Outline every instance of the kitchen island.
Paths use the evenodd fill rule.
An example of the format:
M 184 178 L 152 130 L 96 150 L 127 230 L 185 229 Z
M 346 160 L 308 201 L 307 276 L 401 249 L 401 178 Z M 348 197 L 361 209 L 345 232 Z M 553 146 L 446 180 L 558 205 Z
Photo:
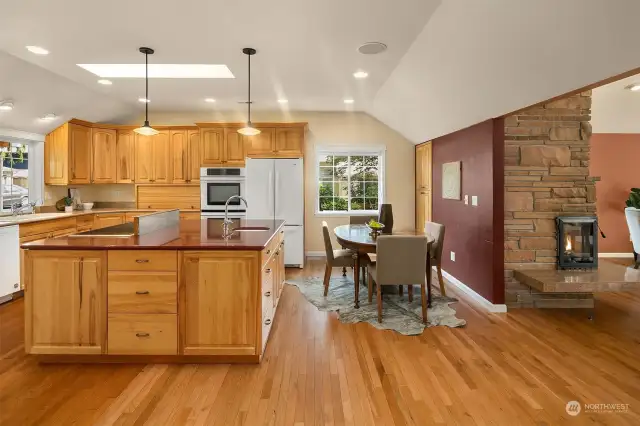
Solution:
M 180 220 L 179 226 L 170 226 L 144 235 L 112 236 L 72 235 L 35 241 L 21 245 L 25 252 L 25 351 L 50 362 L 259 362 L 265 348 L 284 282 L 284 221 L 238 220 L 231 227 L 235 231 L 224 237 L 221 219 Z M 109 228 L 104 228 L 102 234 L 109 234 Z

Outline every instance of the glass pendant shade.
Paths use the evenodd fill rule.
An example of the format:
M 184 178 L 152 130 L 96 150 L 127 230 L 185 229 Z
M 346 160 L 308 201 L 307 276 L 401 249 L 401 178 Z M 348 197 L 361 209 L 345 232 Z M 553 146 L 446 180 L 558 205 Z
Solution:
M 242 128 L 240 128 L 237 132 L 245 136 L 253 136 L 257 135 L 261 133 L 261 131 L 253 126 L 251 122 L 248 122 L 246 126 Z
M 133 131 L 138 134 L 146 136 L 153 136 L 159 134 L 159 131 L 158 131 L 154 129 L 150 126 L 148 121 L 145 121 L 144 125 L 141 127 L 134 129 Z

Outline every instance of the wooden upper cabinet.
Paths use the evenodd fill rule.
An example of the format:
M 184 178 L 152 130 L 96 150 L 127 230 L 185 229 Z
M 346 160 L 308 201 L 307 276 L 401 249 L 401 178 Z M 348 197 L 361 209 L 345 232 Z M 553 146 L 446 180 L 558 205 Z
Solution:
M 106 336 L 106 252 L 96 251 L 39 251 L 29 250 L 25 256 L 25 283 L 26 311 L 31 320 L 26 329 L 25 350 L 31 354 L 102 354 L 105 349 L 104 343 Z
M 202 167 L 211 166 L 217 166 L 223 164 L 224 158 L 224 128 L 207 128 L 205 129 L 201 129 L 200 134 L 200 151 L 201 165 Z
M 133 131 L 129 130 L 117 130 L 116 149 L 116 183 L 133 183 L 135 180 L 135 171 L 134 167 L 135 161 L 135 140 Z
M 94 128 L 92 130 L 93 158 L 93 177 L 92 181 L 95 183 L 116 183 L 117 179 L 117 130 Z
M 233 252 L 210 251 L 208 252 L 184 252 L 183 257 L 182 270 L 179 293 L 183 299 L 179 305 L 184 307 L 184 321 L 181 320 L 181 331 L 184 355 L 256 355 L 259 302 L 259 256 L 254 252 L 239 251 Z
M 187 132 L 186 130 L 170 130 L 170 148 L 171 156 L 172 174 L 171 183 L 186 183 L 189 179 L 189 150 Z
M 69 183 L 76 184 L 87 184 L 91 183 L 91 178 L 92 142 L 91 133 L 92 129 L 87 127 L 69 123 L 68 128 L 69 164 Z
M 201 154 L 200 153 L 200 130 L 187 130 L 188 148 L 188 162 L 189 162 L 187 183 L 196 183 L 200 181 Z
M 273 157 L 275 152 L 275 128 L 260 128 L 261 132 L 260 134 L 252 136 L 241 136 L 245 147 L 246 157 Z
M 234 166 L 244 166 L 246 162 L 245 159 L 245 154 L 244 143 L 241 136 L 237 131 L 237 129 L 225 128 L 225 148 L 223 161 L 225 165 Z
M 135 134 L 135 183 L 151 183 L 153 180 L 153 137 Z
M 416 189 L 431 190 L 432 168 L 432 145 L 430 141 L 416 147 Z
M 52 131 L 46 136 L 44 150 L 45 157 L 44 168 L 44 180 L 45 184 L 56 185 L 61 185 L 68 184 L 69 180 L 69 159 L 68 130 L 69 124 L 67 123 L 62 126 Z
M 275 150 L 278 157 L 284 157 L 284 156 L 297 158 L 303 156 L 304 135 L 305 129 L 301 127 L 293 127 L 289 128 L 277 128 L 275 138 Z
M 153 183 L 171 183 L 172 179 L 171 147 L 170 142 L 170 131 L 160 131 L 160 133 L 152 137 L 153 159 Z

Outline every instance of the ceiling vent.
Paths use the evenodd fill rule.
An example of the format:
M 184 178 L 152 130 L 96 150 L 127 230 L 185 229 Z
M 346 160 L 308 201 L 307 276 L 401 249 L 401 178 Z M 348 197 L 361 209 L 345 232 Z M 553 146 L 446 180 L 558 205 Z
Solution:
M 361 54 L 370 55 L 378 54 L 383 52 L 387 50 L 387 45 L 379 42 L 369 42 L 359 46 L 358 50 Z

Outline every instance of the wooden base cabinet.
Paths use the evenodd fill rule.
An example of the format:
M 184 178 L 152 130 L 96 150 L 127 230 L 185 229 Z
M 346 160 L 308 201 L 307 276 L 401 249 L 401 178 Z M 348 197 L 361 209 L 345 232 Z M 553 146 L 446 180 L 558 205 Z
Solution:
M 102 354 L 105 349 L 106 329 L 105 312 L 107 299 L 106 294 L 106 251 L 45 251 L 27 250 L 25 256 L 25 319 L 25 348 L 28 353 L 35 354 Z

